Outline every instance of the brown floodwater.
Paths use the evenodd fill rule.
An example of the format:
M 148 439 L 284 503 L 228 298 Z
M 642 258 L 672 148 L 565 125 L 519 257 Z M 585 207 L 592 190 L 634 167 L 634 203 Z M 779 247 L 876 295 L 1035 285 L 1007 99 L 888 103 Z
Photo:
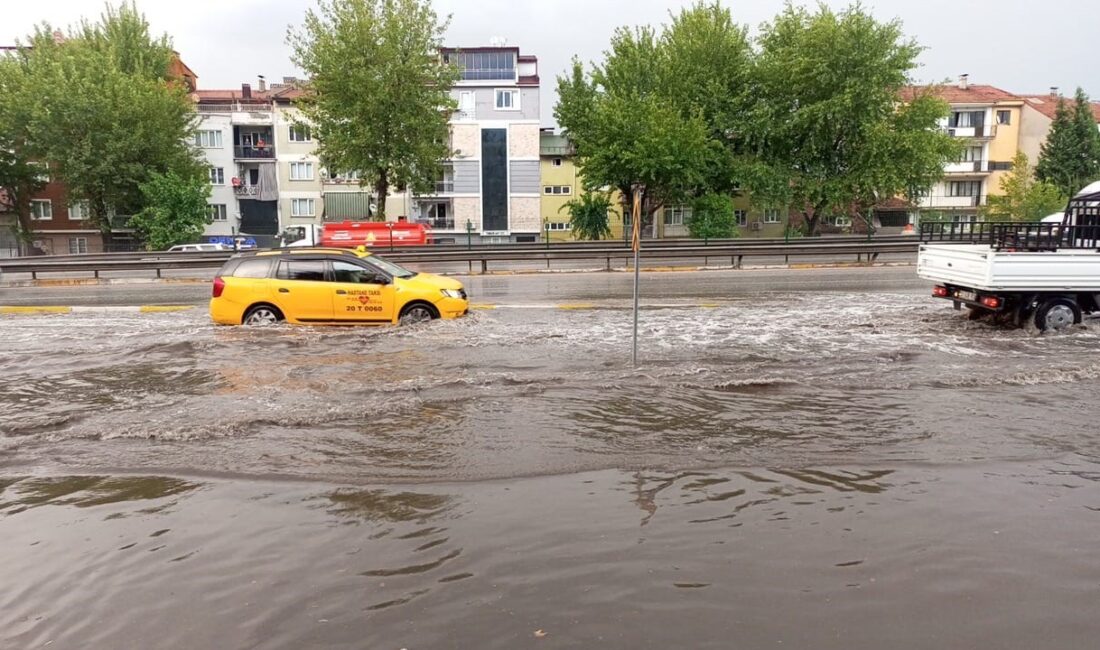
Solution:
M 621 301 L 597 300 L 568 309 L 518 304 L 412 330 L 243 329 L 211 327 L 203 313 L 0 317 L 0 648 L 759 648 L 1088 648 L 1100 637 L 1100 402 L 1100 328 L 1093 324 L 1051 337 L 975 324 L 916 294 L 822 293 L 740 297 L 706 304 L 671 300 L 642 314 L 643 366 L 629 367 L 629 313 Z

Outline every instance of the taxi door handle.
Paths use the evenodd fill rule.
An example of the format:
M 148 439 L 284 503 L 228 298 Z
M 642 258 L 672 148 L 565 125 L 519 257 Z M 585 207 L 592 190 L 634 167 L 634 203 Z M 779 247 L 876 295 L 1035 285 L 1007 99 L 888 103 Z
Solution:
M 278 291 L 280 293 L 289 293 L 290 291 L 289 289 L 285 288 L 279 288 Z
M 347 292 L 344 290 L 336 290 L 336 292 L 334 292 L 338 295 L 347 295 Z

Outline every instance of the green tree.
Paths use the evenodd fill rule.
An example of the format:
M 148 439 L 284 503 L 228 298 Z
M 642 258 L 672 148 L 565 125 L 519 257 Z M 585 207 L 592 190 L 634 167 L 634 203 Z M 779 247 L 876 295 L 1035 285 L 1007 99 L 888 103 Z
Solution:
M 692 215 L 688 223 L 689 230 L 691 237 L 699 239 L 719 239 L 736 237 L 738 233 L 734 216 L 732 202 L 728 196 L 720 194 L 709 194 L 696 198 L 692 203 Z
M 84 21 L 64 39 L 56 39 L 48 24 L 40 27 L 20 54 L 28 73 L 29 87 L 36 98 L 35 115 L 26 134 L 41 159 L 50 161 L 52 171 L 68 186 L 70 202 L 85 201 L 90 211 L 90 223 L 101 231 L 106 248 L 113 244 L 114 215 L 132 215 L 142 208 L 142 185 L 158 173 L 172 172 L 191 178 L 204 168 L 191 144 L 197 117 L 185 86 L 169 72 L 174 53 L 168 36 L 152 37 L 148 23 L 133 3 L 109 6 L 97 22 Z
M 1046 140 L 1042 146 L 1035 172 L 1039 180 L 1058 187 L 1065 195 L 1072 196 L 1084 186 L 1100 177 L 1100 134 L 1088 96 L 1078 87 L 1073 108 L 1063 98 L 1059 99 L 1056 114 Z
M 318 135 L 318 153 L 330 168 L 357 172 L 374 190 L 378 204 L 378 217 L 384 220 L 386 203 L 391 187 L 408 188 L 415 192 L 430 191 L 441 172 L 442 161 L 450 157 L 448 117 L 456 107 L 449 90 L 459 78 L 458 68 L 445 62 L 439 52 L 448 20 L 440 21 L 428 0 L 319 0 L 317 11 L 308 10 L 301 30 L 290 30 L 287 40 L 293 49 L 293 60 L 310 78 L 307 94 L 297 104 Z
M 764 25 L 759 41 L 754 90 L 759 94 L 759 106 L 749 127 L 751 147 L 761 163 L 747 181 L 753 196 L 796 207 L 801 213 L 805 234 L 816 235 L 822 216 L 864 211 L 882 199 L 905 194 L 911 196 L 933 185 L 942 176 L 944 164 L 958 156 L 959 146 L 936 125 L 947 113 L 948 105 L 928 91 L 905 93 L 922 48 L 904 37 L 899 22 L 879 23 L 858 4 L 837 13 L 822 5 L 814 13 L 789 5 L 772 22 Z
M 984 211 L 989 218 L 1025 222 L 1039 221 L 1050 214 L 1063 211 L 1069 198 L 1058 187 L 1036 179 L 1033 169 L 1025 153 L 1019 151 L 1013 160 L 1013 171 L 1000 179 L 1001 194 L 988 196 L 988 205 Z
M 642 225 L 651 225 L 655 214 L 666 203 L 680 200 L 706 184 L 708 162 L 714 151 L 705 121 L 697 112 L 687 116 L 668 101 L 662 90 L 662 67 L 665 56 L 654 30 L 644 27 L 636 30 L 620 29 L 615 32 L 603 63 L 594 66 L 586 73 L 582 64 L 575 59 L 571 73 L 558 78 L 559 101 L 554 113 L 576 147 L 576 159 L 588 188 L 613 187 L 622 193 L 624 214 L 631 211 L 632 194 L 636 186 L 641 193 Z
M 565 209 L 569 213 L 571 226 L 575 237 L 579 240 L 590 240 L 595 241 L 609 237 L 611 233 L 609 222 L 609 213 L 612 209 L 612 201 L 607 194 L 599 192 L 586 192 L 579 197 L 568 202 L 560 207 L 559 212 Z
M 31 197 L 44 187 L 44 163 L 38 161 L 26 138 L 28 124 L 33 117 L 33 98 L 27 91 L 27 76 L 21 59 L 17 56 L 5 57 L 0 55 L 0 212 L 11 212 L 16 214 L 15 234 L 20 243 L 21 255 L 27 252 L 26 245 L 31 237 Z
M 163 250 L 175 245 L 194 241 L 201 236 L 205 226 L 211 223 L 210 207 L 207 202 L 211 191 L 209 179 L 202 176 L 182 177 L 171 171 L 165 174 L 156 174 L 141 186 L 145 205 L 144 209 L 132 217 L 130 224 L 150 250 Z

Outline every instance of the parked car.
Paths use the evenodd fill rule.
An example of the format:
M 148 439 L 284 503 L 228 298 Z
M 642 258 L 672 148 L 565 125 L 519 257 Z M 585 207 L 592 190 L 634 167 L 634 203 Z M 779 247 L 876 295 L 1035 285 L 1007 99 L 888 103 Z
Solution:
M 169 248 L 167 252 L 208 252 L 229 251 L 234 250 L 230 247 L 219 243 L 201 243 L 197 244 L 189 244 L 177 245 Z

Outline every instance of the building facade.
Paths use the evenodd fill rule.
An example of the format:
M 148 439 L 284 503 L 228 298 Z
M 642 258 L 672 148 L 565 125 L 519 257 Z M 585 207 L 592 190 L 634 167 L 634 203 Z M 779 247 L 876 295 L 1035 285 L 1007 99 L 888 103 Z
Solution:
M 537 241 L 541 235 L 540 190 L 540 86 L 537 57 L 523 55 L 514 47 L 445 48 L 441 56 L 460 68 L 460 79 L 450 93 L 458 107 L 450 121 L 452 158 L 443 162 L 443 170 L 432 192 L 420 195 L 394 195 L 387 204 L 387 213 L 393 220 L 401 217 L 430 225 L 438 240 L 466 238 L 485 243 Z

